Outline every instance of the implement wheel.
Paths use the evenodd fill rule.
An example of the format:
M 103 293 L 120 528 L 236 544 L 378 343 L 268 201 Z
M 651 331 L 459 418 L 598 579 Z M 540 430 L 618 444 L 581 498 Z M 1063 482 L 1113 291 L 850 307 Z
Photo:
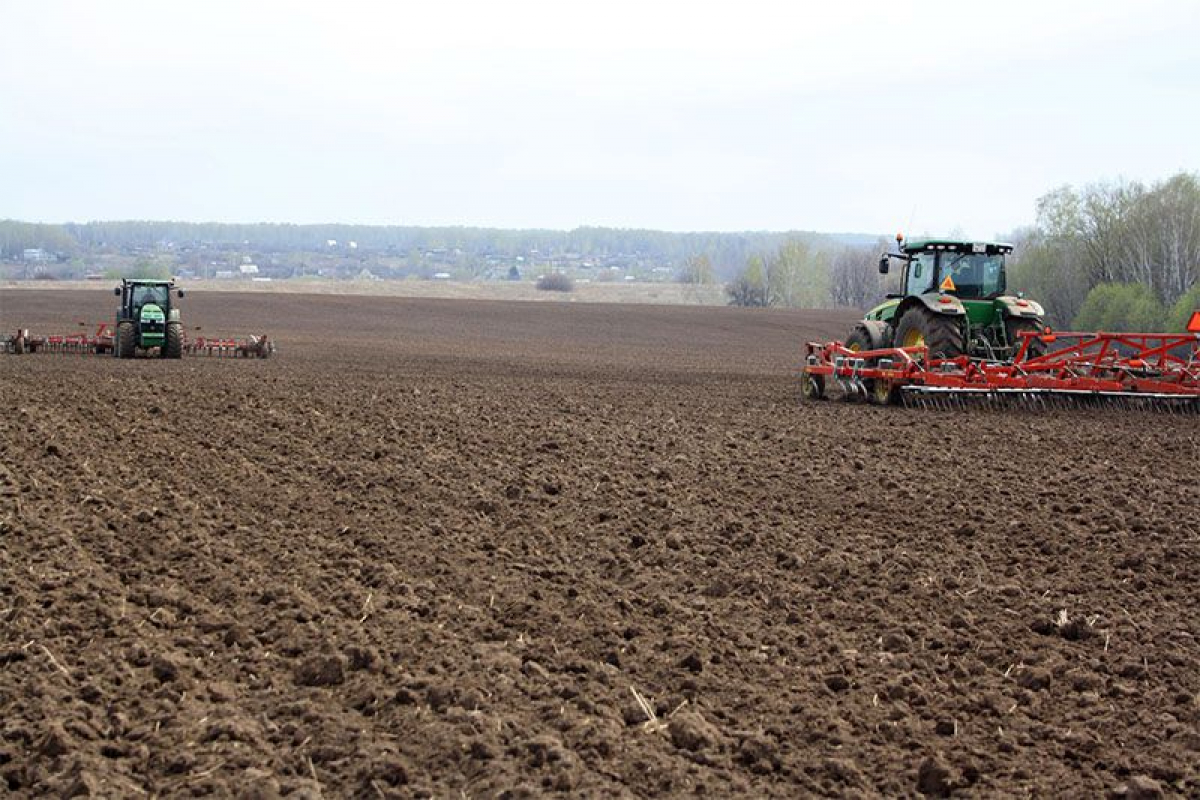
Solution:
M 811 401 L 819 400 L 824 398 L 825 388 L 825 383 L 824 376 L 810 373 L 806 370 L 802 373 L 801 380 L 801 392 L 804 399 Z
M 930 359 L 950 359 L 963 355 L 965 349 L 963 324 L 958 317 L 934 313 L 923 306 L 917 306 L 906 311 L 896 327 L 894 347 L 907 347 L 924 346 L 928 348 Z
M 871 401 L 878 405 L 888 406 L 900 404 L 901 398 L 901 389 L 894 383 L 884 380 L 874 380 L 870 388 L 870 392 L 869 396 Z
M 880 348 L 874 341 L 864 325 L 860 324 L 855 326 L 845 342 L 846 348 L 856 353 Z M 873 397 L 874 387 L 874 380 L 865 378 L 862 382 L 868 398 Z M 874 359 L 863 359 L 863 368 L 873 368 L 876 363 Z
M 125 359 L 134 357 L 136 348 L 136 332 L 132 322 L 122 322 L 117 326 L 116 345 L 116 351 L 117 357 Z
M 870 335 L 862 325 L 856 325 L 845 341 L 846 348 L 854 352 L 858 352 L 876 349 L 872 343 Z
M 1005 331 L 1014 359 L 1021 346 L 1022 340 L 1019 334 L 1023 332 L 1030 331 L 1038 333 L 1042 333 L 1042 325 L 1036 320 L 1021 318 L 1007 318 L 1005 322 Z M 1024 360 L 1030 360 L 1045 355 L 1048 349 L 1047 344 L 1040 338 L 1031 338 L 1025 353 Z

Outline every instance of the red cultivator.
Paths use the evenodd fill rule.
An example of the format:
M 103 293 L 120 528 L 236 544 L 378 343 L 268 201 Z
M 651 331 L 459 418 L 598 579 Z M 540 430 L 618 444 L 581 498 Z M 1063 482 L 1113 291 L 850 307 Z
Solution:
M 113 355 L 115 345 L 115 333 L 109 323 L 100 323 L 93 333 L 33 336 L 28 329 L 19 330 L 13 335 L 0 338 L 0 353 L 20 354 L 37 353 Z M 275 343 L 265 335 L 244 337 L 189 337 L 184 333 L 181 352 L 190 355 L 220 357 L 245 357 L 268 358 L 275 352 Z
M 809 343 L 802 378 L 803 395 L 811 400 L 825 396 L 827 382 L 838 384 L 844 395 L 862 397 L 878 403 L 944 408 L 967 406 L 998 407 L 1111 406 L 1200 413 L 1200 333 L 1175 334 L 1059 333 L 1021 333 L 1022 341 L 1012 361 L 1000 362 L 961 356 L 950 359 L 931 359 L 925 346 L 854 351 L 839 343 Z M 1029 356 L 1034 338 L 1046 344 L 1045 354 Z
M 31 336 L 27 329 L 18 330 L 15 335 L 4 339 L 0 339 L 0 352 L 19 354 L 40 352 L 61 353 L 103 354 L 112 352 L 114 337 L 110 326 L 106 323 L 100 323 L 94 334 L 80 333 L 76 334 L 41 336 Z M 84 328 L 84 322 L 79 325 Z

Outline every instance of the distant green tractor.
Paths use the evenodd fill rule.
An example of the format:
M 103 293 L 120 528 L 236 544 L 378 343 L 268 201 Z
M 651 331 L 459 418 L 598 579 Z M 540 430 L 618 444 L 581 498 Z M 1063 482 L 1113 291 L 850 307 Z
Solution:
M 183 333 L 179 309 L 171 306 L 171 291 L 175 290 L 181 299 L 184 294 L 182 289 L 177 289 L 172 281 L 132 279 L 123 279 L 121 286 L 114 288 L 114 295 L 121 297 L 121 305 L 117 313 L 116 339 L 113 351 L 118 358 L 132 358 L 140 351 L 145 354 L 174 359 L 181 358 L 183 350 Z
M 901 294 L 889 294 L 886 301 L 868 312 L 846 340 L 846 348 L 857 351 L 896 347 L 927 346 L 930 358 L 945 359 L 964 355 L 996 361 L 1014 360 L 1022 345 L 1021 333 L 1043 331 L 1043 308 L 1037 303 L 1006 292 L 1005 256 L 1012 252 L 1012 244 L 941 239 L 904 240 L 897 235 L 898 253 L 883 254 L 879 262 L 879 273 L 887 274 L 891 258 L 904 262 Z M 1031 338 L 1023 356 L 1027 359 L 1043 354 L 1047 345 L 1039 338 Z

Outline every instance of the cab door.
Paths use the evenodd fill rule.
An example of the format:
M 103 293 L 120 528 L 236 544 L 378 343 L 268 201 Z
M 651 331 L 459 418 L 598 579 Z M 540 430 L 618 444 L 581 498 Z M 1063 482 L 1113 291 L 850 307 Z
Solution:
M 915 255 L 909 263 L 905 272 L 905 281 L 904 292 L 905 296 L 919 295 L 928 292 L 932 288 L 935 277 L 935 254 L 931 252 L 922 252 Z

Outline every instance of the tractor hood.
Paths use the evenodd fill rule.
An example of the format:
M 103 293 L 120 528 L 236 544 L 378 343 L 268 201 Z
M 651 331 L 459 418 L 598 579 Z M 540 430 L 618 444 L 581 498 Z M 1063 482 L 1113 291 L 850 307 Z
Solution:
M 148 303 L 142 306 L 139 315 L 139 319 L 143 324 L 150 323 L 156 323 L 161 324 L 165 322 L 165 315 L 163 309 L 159 305 L 152 303 Z

